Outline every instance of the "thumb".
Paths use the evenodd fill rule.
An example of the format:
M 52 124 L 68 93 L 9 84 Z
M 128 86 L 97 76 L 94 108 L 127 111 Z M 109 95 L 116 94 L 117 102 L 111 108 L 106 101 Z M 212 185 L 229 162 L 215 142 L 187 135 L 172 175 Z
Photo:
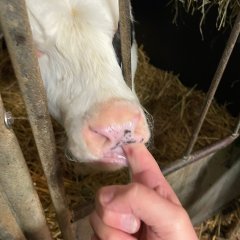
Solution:
M 96 205 L 96 210 L 103 222 L 107 225 L 122 231 L 132 234 L 137 232 L 140 226 L 140 221 L 143 221 L 146 225 L 150 227 L 161 236 L 167 234 L 172 231 L 175 223 L 180 219 L 180 223 L 187 218 L 187 215 L 182 207 L 173 203 L 162 197 L 156 192 L 141 184 L 137 183 L 133 183 L 125 186 L 109 186 L 101 189 L 98 194 Z M 126 215 L 128 220 L 126 223 Z

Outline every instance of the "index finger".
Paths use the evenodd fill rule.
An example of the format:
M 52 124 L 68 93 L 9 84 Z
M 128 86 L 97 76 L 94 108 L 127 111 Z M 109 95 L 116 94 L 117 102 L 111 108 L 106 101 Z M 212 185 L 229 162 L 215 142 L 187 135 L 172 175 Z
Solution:
M 155 190 L 161 196 L 168 199 L 177 204 L 181 204 L 180 203 L 176 195 L 166 180 L 161 171 L 156 161 L 148 150 L 144 144 L 130 144 L 123 147 L 126 154 L 131 172 L 132 176 L 132 181 L 140 183 L 150 188 Z
M 129 165 L 133 174 L 134 175 L 148 170 L 157 173 L 155 174 L 159 174 L 160 170 L 160 169 L 157 163 L 144 144 L 140 143 L 134 143 L 136 144 L 132 144 L 124 145 L 123 148 L 128 159 Z

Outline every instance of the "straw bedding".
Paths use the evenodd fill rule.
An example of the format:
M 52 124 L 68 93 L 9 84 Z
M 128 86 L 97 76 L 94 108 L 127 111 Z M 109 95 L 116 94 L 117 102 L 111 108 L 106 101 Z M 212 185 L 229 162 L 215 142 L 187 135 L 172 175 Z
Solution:
M 141 49 L 139 49 L 139 64 L 136 76 L 136 90 L 143 105 L 152 116 L 151 122 L 154 122 L 153 135 L 149 148 L 161 166 L 162 166 L 182 156 L 185 149 L 195 123 L 198 117 L 200 109 L 206 94 L 193 88 L 189 89 L 182 85 L 178 76 L 168 72 L 162 71 L 149 64 L 149 60 Z M 3 49 L 0 53 L 0 89 L 6 110 L 11 111 L 15 117 L 14 130 L 18 138 L 29 168 L 36 188 L 40 196 L 49 225 L 53 234 L 54 239 L 61 239 L 58 227 L 55 218 L 55 214 L 50 199 L 46 183 L 36 150 L 30 126 L 27 117 L 22 99 L 11 66 L 7 53 Z M 53 120 L 53 123 L 57 146 L 57 157 L 61 162 L 64 169 L 64 182 L 70 207 L 75 207 L 93 201 L 95 192 L 103 185 L 129 182 L 128 173 L 126 169 L 114 173 L 96 172 L 81 174 L 83 166 L 76 163 L 69 162 L 65 159 L 64 152 L 66 138 L 62 127 Z M 233 128 L 235 120 L 226 110 L 225 106 L 220 106 L 215 102 L 213 102 L 204 124 L 197 143 L 194 149 L 198 149 L 226 136 L 230 133 Z M 202 239 L 219 239 L 240 219 L 239 202 L 235 201 L 231 206 L 230 209 L 220 213 L 210 220 L 200 225 L 196 230 Z

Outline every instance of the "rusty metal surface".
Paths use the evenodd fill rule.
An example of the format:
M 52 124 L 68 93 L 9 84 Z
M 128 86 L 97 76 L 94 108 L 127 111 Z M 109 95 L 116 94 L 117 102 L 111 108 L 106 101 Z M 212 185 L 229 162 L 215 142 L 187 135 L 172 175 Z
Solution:
M 53 204 L 55 208 L 59 225 L 64 239 L 73 239 L 70 222 L 71 218 L 70 213 L 67 207 L 64 190 L 63 181 L 60 169 L 60 165 L 56 158 L 55 140 L 46 102 L 45 92 L 41 78 L 36 55 L 32 38 L 31 30 L 29 24 L 24 0 L 0 0 L 0 12 L 3 31 L 7 44 L 14 70 L 20 86 L 24 99 L 30 122 L 45 175 L 47 179 L 49 189 Z
M 19 145 L 15 135 L 12 130 L 6 128 L 4 121 L 4 113 L 5 113 L 0 95 L 0 150 L 1 148 L 0 157 L 0 180 L 1 186 L 5 193 L 7 197 L 12 210 L 16 213 L 18 223 L 19 223 L 22 230 L 28 239 L 51 239 L 50 232 L 47 226 L 45 218 L 41 204 L 36 191 L 34 188 L 26 163 Z M 1 213 L 5 210 L 0 208 Z
M 130 4 L 129 0 L 119 0 L 119 17 L 120 35 L 121 45 L 122 65 L 123 75 L 126 82 L 128 86 L 129 86 L 131 90 L 133 86 L 132 82 L 131 65 L 131 32 L 130 11 Z
M 10 208 L 9 207 L 7 198 L 4 193 L 2 188 L 0 185 L 0 213 L 1 211 L 0 218 L 0 239 L 7 240 L 26 240 L 26 239 L 17 222 Z
M 225 139 L 220 140 L 215 143 L 208 146 L 200 150 L 193 153 L 194 154 L 189 155 L 188 159 L 183 158 L 175 161 L 171 164 L 170 164 L 166 167 L 162 169 L 163 174 L 166 176 L 184 167 L 202 159 L 203 159 L 209 155 L 214 153 L 226 147 L 232 143 L 239 135 L 237 134 L 226 137 Z
M 218 67 L 214 76 L 205 101 L 198 121 L 195 127 L 185 153 L 185 158 L 187 159 L 191 153 L 196 142 L 203 123 L 214 96 L 219 84 L 232 52 L 239 35 L 240 31 L 240 12 L 237 17 L 234 25 L 227 43 L 221 59 L 219 63 Z

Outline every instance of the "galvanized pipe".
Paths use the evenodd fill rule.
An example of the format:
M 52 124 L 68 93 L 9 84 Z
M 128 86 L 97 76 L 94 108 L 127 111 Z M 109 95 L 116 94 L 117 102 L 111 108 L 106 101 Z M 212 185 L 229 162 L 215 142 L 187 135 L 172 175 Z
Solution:
M 232 135 L 227 137 L 212 144 L 190 155 L 189 156 L 187 160 L 184 158 L 174 161 L 173 163 L 162 169 L 162 171 L 165 176 L 178 170 L 184 167 L 202 159 L 203 159 L 211 154 L 212 154 L 226 147 L 231 144 L 234 140 L 236 140 L 239 135 L 240 134 L 235 134 L 237 135 Z
M 3 191 L 3 190 L 0 184 L 0 209 L 1 213 L 0 220 L 0 239 L 5 240 L 26 240 L 26 239 L 17 222 L 10 208 L 9 207 L 7 198 Z
M 64 239 L 69 240 L 73 238 L 70 221 L 71 219 L 65 198 L 63 180 L 60 169 L 60 164 L 56 158 L 56 149 L 52 126 L 47 107 L 45 90 L 42 82 L 32 36 L 25 4 L 24 0 L 0 0 L 0 9 L 1 21 L 4 35 L 18 82 L 24 99 L 30 122 L 33 132 L 39 154 L 42 165 L 48 184 L 49 189 L 53 204 L 55 208 L 59 225 Z
M 29 239 L 47 239 L 45 240 L 51 239 L 50 231 L 47 226 L 43 210 L 39 199 L 36 191 L 34 188 L 26 163 L 19 145 L 14 133 L 11 129 L 6 128 L 4 122 L 4 118 L 5 112 L 3 106 L 2 100 L 0 96 L 0 167 L 0 183 L 8 199 L 10 205 L 12 209 L 16 214 L 18 222 L 21 228 L 25 235 Z M 3 209 L 1 209 L 1 218 Z
M 210 87 L 201 112 L 200 117 L 195 127 L 192 135 L 183 158 L 187 159 L 191 153 L 196 142 L 200 131 L 207 113 L 219 84 L 232 52 L 239 35 L 240 31 L 240 12 L 237 17 L 234 25 L 229 38 L 226 46 L 221 59 L 219 63 L 218 67 L 214 76 Z
M 132 82 L 131 65 L 131 24 L 130 17 L 131 19 L 130 12 L 130 4 L 129 0 L 119 0 L 119 16 L 120 36 L 121 46 L 122 64 L 122 68 L 123 76 L 128 86 L 129 86 L 131 90 L 133 86 Z

